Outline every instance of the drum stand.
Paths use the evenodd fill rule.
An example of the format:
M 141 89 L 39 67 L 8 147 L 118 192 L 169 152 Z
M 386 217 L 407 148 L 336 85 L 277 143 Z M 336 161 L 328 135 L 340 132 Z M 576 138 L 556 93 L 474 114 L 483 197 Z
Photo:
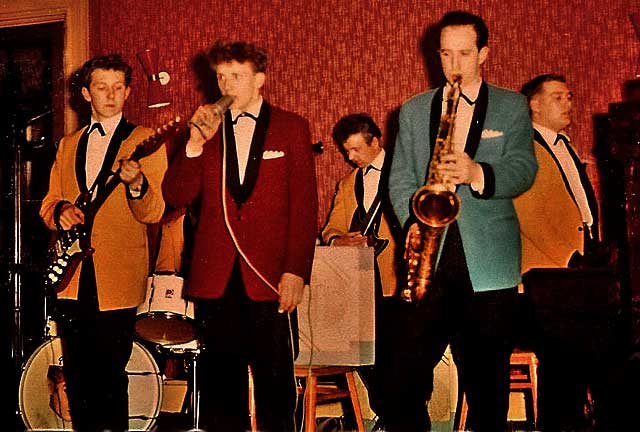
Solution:
M 188 413 L 190 404 L 191 405 L 192 415 L 192 427 L 191 431 L 200 431 L 199 424 L 199 414 L 200 396 L 197 377 L 198 369 L 197 365 L 198 361 L 198 357 L 201 351 L 200 348 L 176 348 L 168 347 L 170 353 L 174 354 L 183 355 L 187 358 L 186 365 L 187 372 L 190 372 L 190 377 L 187 381 L 187 389 L 181 410 L 182 415 Z

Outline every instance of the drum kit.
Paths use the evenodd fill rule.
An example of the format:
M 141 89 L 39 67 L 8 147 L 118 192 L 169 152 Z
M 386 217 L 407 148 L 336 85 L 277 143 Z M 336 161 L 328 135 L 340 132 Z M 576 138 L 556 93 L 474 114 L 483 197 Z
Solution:
M 163 386 L 163 378 L 154 356 L 141 342 L 152 343 L 159 354 L 180 356 L 185 359 L 191 372 L 184 407 L 188 396 L 192 399 L 193 428 L 198 430 L 199 414 L 196 372 L 197 358 L 201 351 L 194 320 L 194 304 L 182 297 L 183 278 L 175 274 L 155 274 L 149 277 L 145 301 L 137 310 L 135 331 L 141 341 L 134 341 L 132 354 L 126 368 L 129 379 L 129 431 L 149 431 L 155 425 L 161 410 Z M 34 351 L 23 367 L 19 388 L 19 411 L 27 430 L 73 430 L 68 407 L 68 402 L 64 388 L 62 344 L 55 328 L 55 322 L 47 318 L 44 342 Z

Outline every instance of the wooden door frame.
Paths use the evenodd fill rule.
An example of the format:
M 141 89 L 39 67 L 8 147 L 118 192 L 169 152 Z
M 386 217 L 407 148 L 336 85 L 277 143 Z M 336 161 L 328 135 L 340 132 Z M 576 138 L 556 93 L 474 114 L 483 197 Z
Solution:
M 63 22 L 64 27 L 63 69 L 64 73 L 64 130 L 65 134 L 71 133 L 78 128 L 78 118 L 70 103 L 70 91 L 67 84 L 72 74 L 79 69 L 88 58 L 89 52 L 89 0 L 0 0 L 0 28 L 15 27 Z

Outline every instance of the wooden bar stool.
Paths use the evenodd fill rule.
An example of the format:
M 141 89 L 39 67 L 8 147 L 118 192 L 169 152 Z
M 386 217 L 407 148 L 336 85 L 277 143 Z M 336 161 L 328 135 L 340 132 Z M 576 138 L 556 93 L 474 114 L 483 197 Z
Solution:
M 531 395 L 533 414 L 532 422 L 534 427 L 537 421 L 537 396 L 538 392 L 537 377 L 537 372 L 538 360 L 534 353 L 530 351 L 523 351 L 515 350 L 512 354 L 510 360 L 510 391 L 528 391 Z M 460 418 L 456 430 L 465 431 L 466 418 L 468 408 L 466 399 L 466 395 L 463 395 Z
M 357 427 L 358 432 L 364 432 L 364 424 L 356 387 L 354 372 L 356 367 L 348 366 L 310 366 L 295 366 L 295 378 L 305 379 L 304 400 L 304 423 L 306 432 L 316 432 L 316 405 L 320 403 L 339 401 L 346 399 L 350 399 L 356 419 Z M 347 384 L 347 389 L 338 385 L 329 385 L 318 383 L 318 377 L 338 376 L 343 375 Z

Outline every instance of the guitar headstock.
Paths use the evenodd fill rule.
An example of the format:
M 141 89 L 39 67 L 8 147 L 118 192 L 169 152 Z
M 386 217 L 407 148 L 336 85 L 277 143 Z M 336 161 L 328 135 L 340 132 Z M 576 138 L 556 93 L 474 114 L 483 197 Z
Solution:
M 182 123 L 180 117 L 175 118 L 157 129 L 155 133 L 147 138 L 139 144 L 131 155 L 129 159 L 136 161 L 155 152 L 166 141 L 172 138 L 184 127 L 184 123 Z

